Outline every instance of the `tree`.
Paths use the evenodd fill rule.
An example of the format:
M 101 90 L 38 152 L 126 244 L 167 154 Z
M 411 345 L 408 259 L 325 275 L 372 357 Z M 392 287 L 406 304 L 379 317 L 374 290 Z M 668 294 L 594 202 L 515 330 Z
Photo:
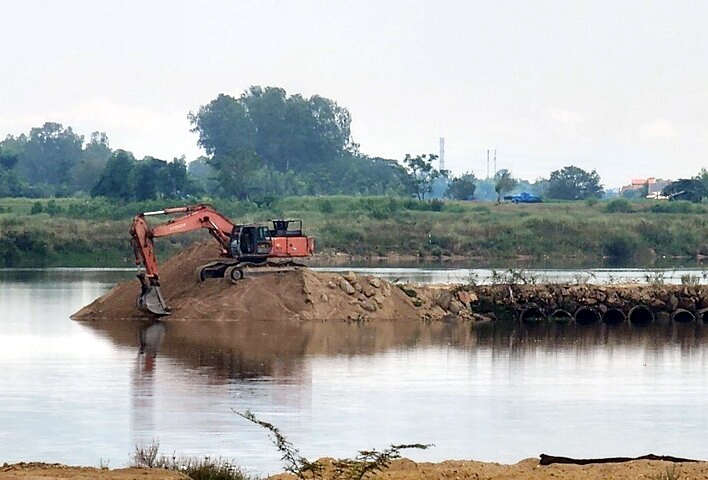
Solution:
M 165 197 L 165 191 L 169 189 L 169 182 L 167 176 L 167 162 L 162 160 L 151 157 L 145 157 L 143 160 L 135 162 L 131 173 L 132 197 L 139 201 Z
M 91 196 L 101 196 L 128 201 L 133 198 L 134 189 L 131 181 L 133 178 L 133 172 L 136 162 L 132 154 L 123 150 L 117 150 L 107 162 L 105 167 L 98 181 L 91 192 Z
M 699 178 L 693 178 L 691 179 L 680 179 L 669 184 L 662 190 L 661 194 L 670 198 L 670 200 L 684 200 L 696 203 L 700 203 L 708 194 L 702 182 Z
M 329 99 L 315 95 L 308 99 L 296 94 L 289 97 L 282 88 L 253 86 L 238 98 L 222 94 L 216 99 L 189 116 L 193 132 L 199 133 L 199 143 L 211 155 L 229 155 L 231 159 L 248 158 L 253 154 L 266 166 L 282 172 L 292 169 L 299 171 L 310 171 L 324 164 L 328 164 L 354 148 L 350 135 L 350 113 Z
M 697 180 L 702 184 L 704 191 L 708 193 L 708 170 L 705 169 L 707 168 L 702 168 L 699 173 L 699 174 L 693 178 Z
M 546 193 L 548 197 L 556 199 L 571 200 L 577 200 L 595 198 L 600 198 L 604 192 L 600 183 L 600 178 L 595 170 L 589 173 L 582 169 L 571 165 L 552 172 L 550 176 L 548 188 Z
M 634 188 L 632 189 L 626 190 L 621 193 L 621 197 L 625 199 L 639 199 L 644 198 L 648 195 L 648 191 L 649 187 L 648 183 L 645 183 L 644 185 L 638 188 Z
M 209 158 L 205 156 L 201 156 L 190 162 L 187 167 L 188 174 L 192 184 L 192 190 L 204 192 L 211 195 L 218 193 L 219 187 L 217 180 L 217 172 L 209 164 Z
M 413 193 L 419 201 L 423 201 L 426 194 L 430 192 L 433 181 L 441 175 L 442 173 L 432 167 L 432 162 L 437 159 L 437 155 L 431 154 L 423 154 L 412 158 L 410 154 L 406 154 L 403 163 L 408 169 L 410 173 L 409 185 L 411 193 Z
M 251 151 L 237 151 L 230 154 L 215 154 L 208 162 L 209 166 L 214 169 L 219 187 L 219 193 L 224 196 L 229 197 L 234 197 L 238 199 L 247 199 L 251 190 L 252 183 L 256 171 L 260 165 L 260 159 Z
M 102 132 L 93 132 L 90 137 L 90 141 L 86 144 L 79 161 L 75 166 L 72 173 L 73 182 L 76 192 L 80 192 L 89 193 L 95 185 L 112 153 L 106 133 Z
M 477 180 L 473 173 L 465 173 L 459 177 L 453 178 L 445 193 L 445 197 L 457 200 L 470 200 L 474 198 Z
M 24 195 L 25 186 L 21 176 L 17 171 L 16 166 L 18 162 L 19 158 L 17 154 L 5 151 L 0 147 L 0 196 L 9 196 L 11 197 Z
M 26 178 L 32 183 L 45 183 L 50 185 L 61 186 L 65 191 L 73 188 L 72 171 L 82 156 L 83 137 L 75 134 L 69 126 L 65 130 L 60 123 L 46 122 L 42 127 L 32 128 L 22 152 L 18 166 Z
M 171 198 L 178 198 L 188 193 L 190 189 L 190 181 L 187 170 L 187 165 L 184 156 L 180 158 L 174 158 L 172 162 L 168 163 L 166 167 L 166 188 L 164 192 L 165 195 Z
M 495 191 L 497 195 L 497 203 L 501 203 L 501 198 L 504 194 L 509 192 L 515 188 L 518 183 L 517 179 L 513 178 L 511 172 L 506 169 L 502 169 L 497 172 L 495 176 Z
M 200 183 L 211 191 L 215 182 L 207 183 L 207 175 L 220 183 L 216 190 L 221 194 L 241 198 L 259 197 L 288 194 L 295 191 L 305 194 L 380 194 L 413 192 L 412 179 L 401 165 L 389 160 L 372 158 L 361 154 L 351 138 L 351 116 L 348 110 L 332 100 L 316 95 L 306 98 L 299 94 L 289 95 L 283 88 L 253 86 L 238 97 L 222 95 L 189 116 L 193 131 L 199 135 L 198 145 L 204 147 L 209 157 L 206 163 L 211 171 L 208 175 L 201 164 L 194 165 L 195 171 L 201 171 Z M 427 192 L 417 192 L 422 198 Z

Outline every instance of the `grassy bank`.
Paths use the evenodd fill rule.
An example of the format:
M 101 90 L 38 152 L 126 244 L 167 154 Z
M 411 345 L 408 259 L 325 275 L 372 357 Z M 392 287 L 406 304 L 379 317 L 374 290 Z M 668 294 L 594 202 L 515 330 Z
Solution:
M 650 264 L 656 257 L 694 257 L 708 253 L 706 206 L 681 202 L 627 201 L 524 204 L 500 204 L 469 202 L 428 202 L 386 197 L 298 197 L 281 199 L 259 205 L 247 202 L 212 201 L 217 209 L 236 222 L 264 222 L 276 217 L 301 218 L 307 233 L 316 237 L 319 252 L 372 256 L 467 259 L 471 262 L 500 263 L 520 257 L 560 259 L 572 258 L 598 264 L 604 256 L 616 259 L 618 264 Z M 137 212 L 173 206 L 158 201 L 118 205 L 103 200 L 81 199 L 33 200 L 35 199 L 0 199 L 0 264 L 7 267 L 38 266 L 123 266 L 133 264 L 128 234 L 129 220 Z M 163 258 L 197 238 L 208 238 L 205 232 L 162 239 L 158 243 L 159 253 Z

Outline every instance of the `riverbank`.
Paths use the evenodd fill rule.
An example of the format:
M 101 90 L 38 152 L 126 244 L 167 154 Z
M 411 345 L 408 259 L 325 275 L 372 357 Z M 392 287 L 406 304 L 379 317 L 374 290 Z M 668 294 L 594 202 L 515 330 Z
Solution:
M 499 480 L 543 480 L 547 479 L 562 480 L 601 480 L 611 478 L 615 480 L 655 479 L 660 480 L 685 478 L 690 479 L 708 478 L 708 462 L 678 463 L 645 460 L 622 463 L 611 463 L 584 465 L 565 465 L 559 464 L 540 466 L 538 458 L 530 458 L 511 465 L 463 460 L 450 460 L 438 463 L 418 463 L 405 459 L 395 461 L 376 477 L 385 480 L 437 480 L 443 478 L 450 478 L 458 480 L 476 479 Z M 153 480 L 181 480 L 189 478 L 181 473 L 162 469 L 152 469 L 134 468 L 113 470 L 87 467 L 66 466 L 57 464 L 24 463 L 0 466 L 0 479 L 9 480 L 48 479 Z M 275 480 L 296 479 L 292 474 L 280 474 L 269 478 Z
M 708 223 L 703 219 L 706 207 L 683 202 L 627 201 L 520 204 L 444 201 L 425 202 L 393 197 L 353 197 L 333 196 L 284 198 L 265 204 L 218 200 L 212 202 L 218 210 L 236 222 L 264 222 L 277 217 L 301 218 L 306 233 L 317 238 L 318 262 L 417 262 L 454 262 L 458 265 L 506 267 L 542 261 L 545 265 L 596 266 L 609 264 L 629 266 L 652 265 L 667 259 L 676 258 L 694 262 L 708 254 Z M 119 267 L 132 265 L 133 256 L 127 232 L 131 218 L 135 213 L 172 206 L 157 201 L 118 205 L 99 199 L 75 198 L 45 200 L 0 198 L 0 258 L 4 267 L 87 266 Z M 157 244 L 158 255 L 164 259 L 183 249 L 197 239 L 207 238 L 205 231 L 161 239 Z

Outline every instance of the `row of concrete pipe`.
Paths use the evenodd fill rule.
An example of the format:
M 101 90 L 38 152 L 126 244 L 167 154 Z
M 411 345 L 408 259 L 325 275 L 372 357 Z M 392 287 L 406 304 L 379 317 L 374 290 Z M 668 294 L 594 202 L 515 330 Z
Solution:
M 589 306 L 581 306 L 573 313 L 563 309 L 557 309 L 549 314 L 545 312 L 543 308 L 535 304 L 525 304 L 519 314 L 519 320 L 526 324 L 542 320 L 548 320 L 560 322 L 575 322 L 582 325 L 588 325 L 602 323 L 609 325 L 620 325 L 628 322 L 633 325 L 647 325 L 653 323 L 656 319 L 656 314 L 649 306 L 640 304 L 633 307 L 627 312 L 618 308 L 608 308 L 603 312 L 596 308 Z M 669 313 L 670 320 L 679 323 L 689 323 L 693 322 L 708 323 L 708 308 L 702 309 L 695 312 L 679 308 Z

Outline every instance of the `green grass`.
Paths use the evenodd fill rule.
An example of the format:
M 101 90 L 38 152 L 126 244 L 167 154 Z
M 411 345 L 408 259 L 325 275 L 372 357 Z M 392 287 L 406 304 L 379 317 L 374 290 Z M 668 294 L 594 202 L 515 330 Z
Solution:
M 597 263 L 604 257 L 615 257 L 621 261 L 639 264 L 663 257 L 688 257 L 708 253 L 708 226 L 705 206 L 678 202 L 635 201 L 542 203 L 538 204 L 500 204 L 473 202 L 418 202 L 410 198 L 330 196 L 326 197 L 289 197 L 259 205 L 245 201 L 205 200 L 236 223 L 266 222 L 275 217 L 301 218 L 305 231 L 317 239 L 317 250 L 362 255 L 385 255 L 391 253 L 424 257 L 458 256 L 474 262 L 496 260 L 498 264 L 516 257 L 585 259 Z M 133 263 L 127 232 L 131 217 L 138 212 L 180 205 L 173 201 L 138 202 L 120 205 L 102 199 L 72 198 L 51 200 L 0 198 L 0 266 L 120 266 Z M 183 248 L 195 238 L 209 238 L 206 232 L 161 239 L 157 244 L 161 258 Z M 42 203 L 42 213 L 30 214 L 36 202 Z M 158 223 L 159 216 L 150 219 Z

